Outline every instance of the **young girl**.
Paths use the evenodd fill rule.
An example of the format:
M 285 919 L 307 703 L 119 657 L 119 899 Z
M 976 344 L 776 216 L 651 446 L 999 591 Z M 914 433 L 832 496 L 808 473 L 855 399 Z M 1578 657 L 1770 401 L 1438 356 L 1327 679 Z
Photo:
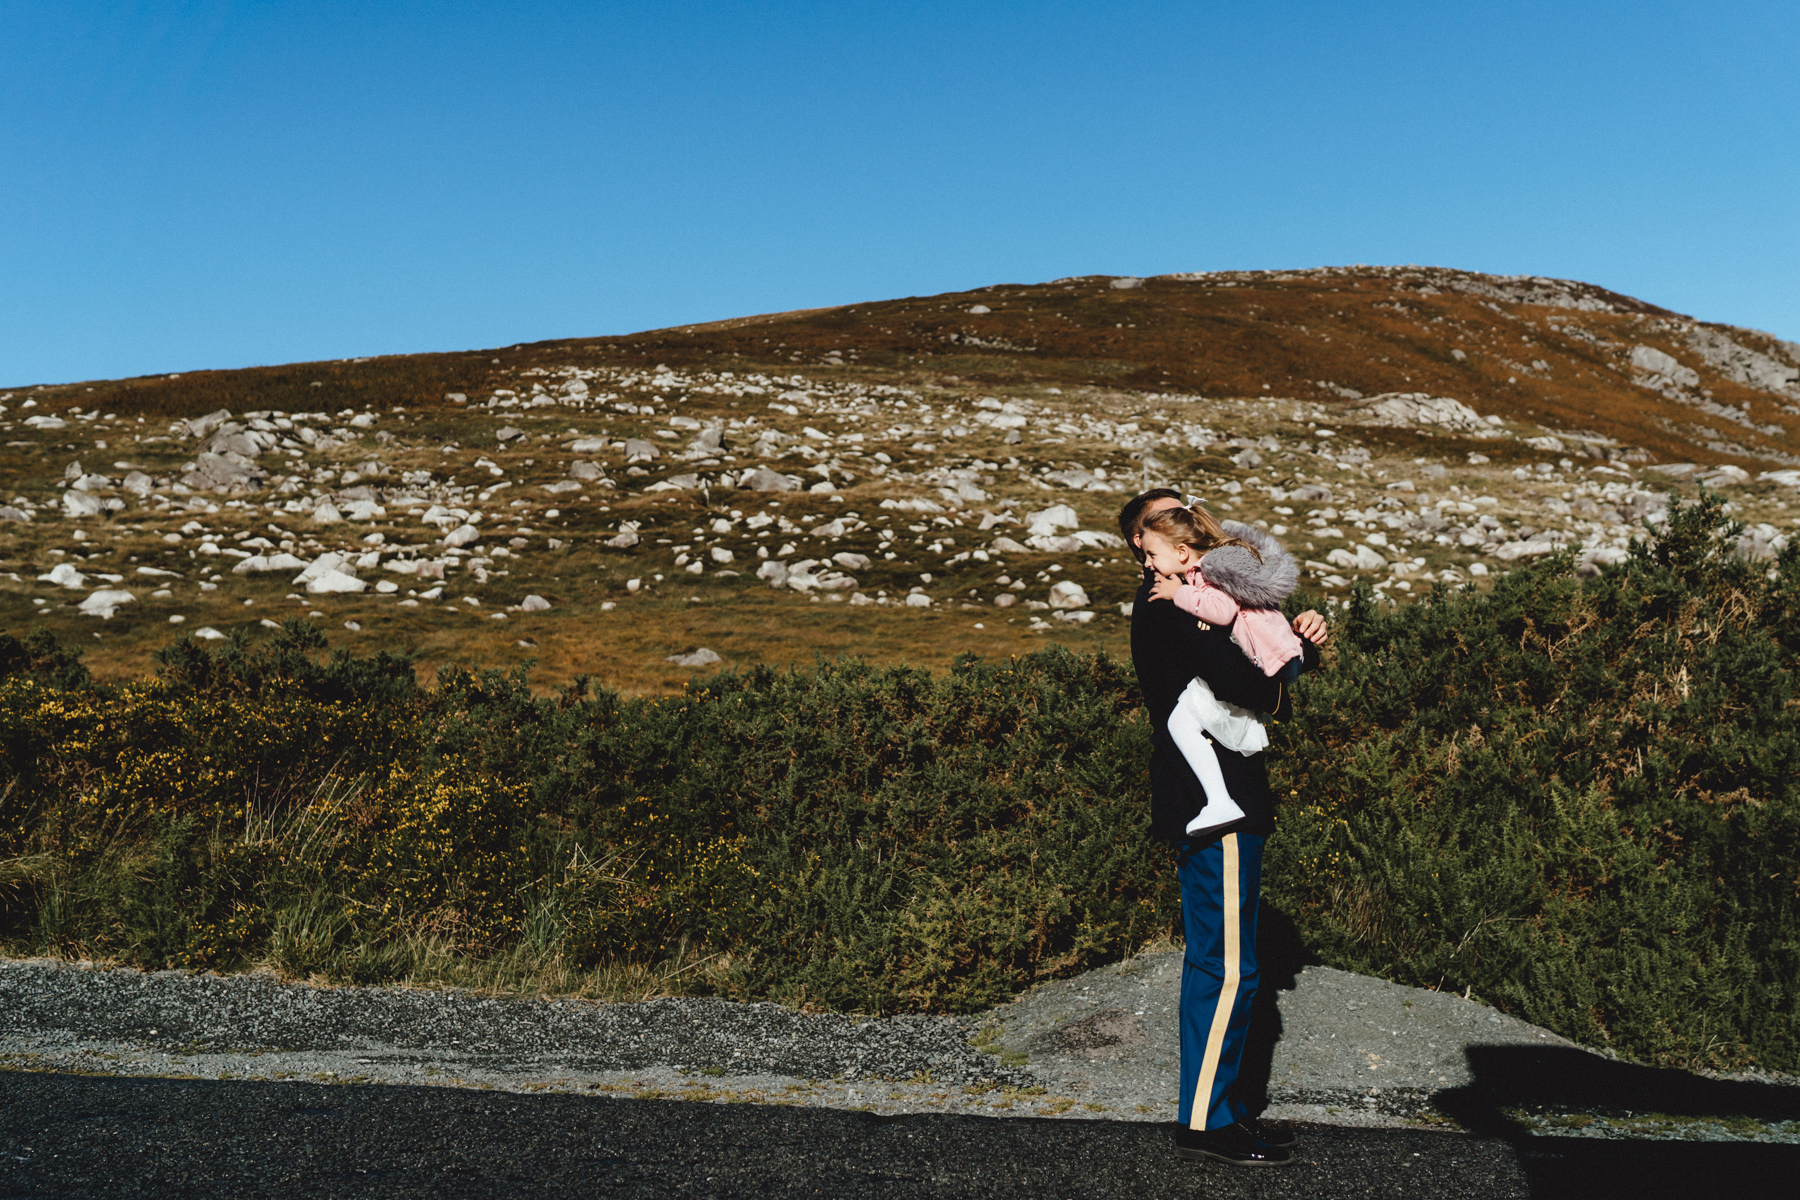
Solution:
M 1147 565 L 1160 576 L 1149 598 L 1171 600 L 1181 609 L 1209 623 L 1229 627 L 1233 641 L 1267 676 L 1293 679 L 1303 661 L 1301 643 L 1277 607 L 1296 588 L 1299 567 L 1272 537 L 1254 528 L 1234 523 L 1228 530 L 1203 509 L 1165 508 L 1144 521 L 1141 539 Z M 1208 802 L 1186 827 L 1187 834 L 1198 836 L 1242 818 L 1244 814 L 1226 789 L 1213 742 L 1248 756 L 1260 752 L 1269 742 L 1258 715 L 1218 700 L 1203 679 L 1194 678 L 1183 693 L 1168 721 L 1169 733 L 1202 784 Z

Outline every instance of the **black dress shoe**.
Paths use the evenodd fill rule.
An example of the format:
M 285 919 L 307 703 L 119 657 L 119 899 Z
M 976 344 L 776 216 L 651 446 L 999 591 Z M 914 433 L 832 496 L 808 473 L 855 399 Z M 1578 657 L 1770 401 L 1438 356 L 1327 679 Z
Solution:
M 1296 1146 L 1297 1138 L 1293 1130 L 1269 1126 L 1254 1118 L 1247 1117 L 1239 1123 L 1254 1137 L 1269 1146 L 1284 1149 Z
M 1240 1123 L 1201 1132 L 1184 1126 L 1176 1128 L 1176 1156 L 1189 1160 L 1213 1159 L 1239 1166 L 1276 1166 L 1289 1164 L 1294 1160 L 1290 1150 L 1272 1146 L 1256 1138 Z

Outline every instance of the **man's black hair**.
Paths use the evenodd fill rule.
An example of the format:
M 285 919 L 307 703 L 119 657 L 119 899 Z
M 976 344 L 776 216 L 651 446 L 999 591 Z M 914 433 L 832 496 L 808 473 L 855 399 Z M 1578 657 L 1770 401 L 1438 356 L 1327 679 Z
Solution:
M 1156 488 L 1148 491 L 1130 500 L 1123 506 L 1118 515 L 1119 528 L 1126 545 L 1141 565 L 1145 560 L 1144 552 L 1135 540 L 1139 531 L 1139 523 L 1144 509 L 1152 502 L 1163 499 L 1172 499 L 1182 503 L 1183 498 L 1181 492 L 1168 488 Z

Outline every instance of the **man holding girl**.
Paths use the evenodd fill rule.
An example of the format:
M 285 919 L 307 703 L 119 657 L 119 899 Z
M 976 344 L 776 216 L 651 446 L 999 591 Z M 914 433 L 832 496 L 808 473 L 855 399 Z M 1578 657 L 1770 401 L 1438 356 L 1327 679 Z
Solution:
M 1181 1079 L 1176 1154 L 1246 1165 L 1280 1165 L 1292 1161 L 1292 1136 L 1255 1122 L 1234 1092 L 1257 984 L 1256 928 L 1264 838 L 1273 831 L 1273 801 L 1258 739 L 1244 736 L 1244 721 L 1266 713 L 1279 718 L 1291 708 L 1293 677 L 1318 663 L 1318 650 L 1329 642 L 1329 629 L 1319 613 L 1308 611 L 1292 620 L 1292 647 L 1282 645 L 1269 613 L 1292 588 L 1296 573 L 1274 540 L 1251 527 L 1219 523 L 1198 506 L 1189 510 L 1175 490 L 1157 488 L 1133 499 L 1119 513 L 1120 530 L 1144 571 L 1131 614 L 1131 652 L 1153 731 L 1151 833 L 1176 844 L 1186 946 L 1180 1001 Z M 1171 735 L 1171 718 L 1187 735 L 1179 745 Z M 1207 595 L 1222 586 L 1231 596 Z M 1220 822 L 1220 812 L 1242 815 Z

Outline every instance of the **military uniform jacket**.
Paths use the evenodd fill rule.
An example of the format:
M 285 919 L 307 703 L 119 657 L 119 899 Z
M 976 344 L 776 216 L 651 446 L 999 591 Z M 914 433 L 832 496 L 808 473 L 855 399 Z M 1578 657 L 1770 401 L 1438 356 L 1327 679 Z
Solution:
M 1168 841 L 1188 841 L 1184 826 L 1206 804 L 1203 788 L 1167 732 L 1167 721 L 1189 680 L 1201 676 L 1219 699 L 1282 719 L 1292 707 L 1288 687 L 1265 676 L 1231 640 L 1227 627 L 1208 627 L 1167 600 L 1149 601 L 1153 578 L 1147 570 L 1137 592 L 1131 618 L 1131 654 L 1152 728 L 1151 791 L 1151 834 Z M 1273 833 L 1273 799 L 1262 754 L 1247 757 L 1221 748 L 1218 755 L 1226 787 L 1245 813 L 1245 820 L 1221 830 L 1263 835 Z M 1302 638 L 1306 668 L 1313 669 L 1318 663 L 1318 649 Z

